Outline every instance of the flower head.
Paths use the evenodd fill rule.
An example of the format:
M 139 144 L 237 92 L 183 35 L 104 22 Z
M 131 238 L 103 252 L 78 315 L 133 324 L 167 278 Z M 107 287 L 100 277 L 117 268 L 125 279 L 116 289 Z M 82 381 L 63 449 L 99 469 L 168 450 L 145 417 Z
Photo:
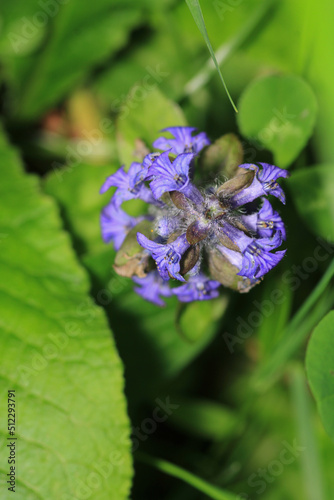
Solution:
M 194 136 L 193 134 L 197 128 L 184 126 L 185 127 L 171 127 L 161 130 L 164 132 L 169 132 L 174 138 L 172 139 L 161 137 L 156 140 L 153 144 L 153 147 L 162 151 L 170 150 L 171 153 L 178 155 L 187 152 L 198 154 L 204 147 L 210 144 L 210 142 L 206 134 L 202 132 Z
M 122 166 L 115 174 L 107 178 L 101 189 L 103 193 L 112 186 L 117 188 L 110 203 L 101 213 L 102 236 L 106 242 L 112 241 L 118 253 L 120 265 L 115 267 L 116 272 L 131 277 L 138 286 L 135 291 L 144 298 L 158 305 L 165 304 L 160 297 L 176 296 L 182 302 L 211 299 L 218 296 L 218 288 L 222 285 L 244 293 L 260 282 L 264 276 L 280 262 L 286 251 L 279 248 L 287 236 L 283 220 L 267 199 L 267 195 L 272 195 L 285 202 L 284 192 L 277 181 L 280 177 L 289 177 L 287 171 L 265 163 L 240 165 L 235 176 L 218 186 L 207 179 L 201 192 L 194 183 L 194 170 L 198 161 L 198 155 L 204 146 L 208 146 L 208 157 L 217 155 L 217 149 L 210 145 L 205 133 L 196 134 L 193 127 L 171 127 L 165 130 L 174 136 L 170 139 L 160 137 L 153 145 L 164 152 L 146 154 L 142 163 L 132 163 L 127 173 Z M 142 217 L 130 217 L 121 208 L 122 202 L 138 197 L 149 204 L 148 214 Z M 170 288 L 167 282 L 172 279 L 179 286 Z M 205 166 L 205 154 L 199 164 Z M 251 203 L 258 199 L 262 203 Z M 205 168 L 198 174 L 205 174 Z M 123 258 L 127 261 L 124 269 Z M 218 158 L 217 163 L 225 163 Z M 208 269 L 211 275 L 205 275 Z M 130 235 L 123 241 L 130 230 Z

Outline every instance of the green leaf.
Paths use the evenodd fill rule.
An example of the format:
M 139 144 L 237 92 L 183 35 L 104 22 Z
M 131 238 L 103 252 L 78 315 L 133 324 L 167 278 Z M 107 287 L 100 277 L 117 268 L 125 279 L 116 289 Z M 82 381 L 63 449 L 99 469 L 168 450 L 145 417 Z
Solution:
M 314 330 L 309 343 L 306 356 L 306 367 L 308 380 L 313 394 L 316 400 L 320 415 L 322 419 L 325 430 L 334 441 L 334 311 L 330 311 L 321 321 Z
M 296 364 L 291 371 L 291 395 L 295 410 L 296 425 L 299 435 L 299 442 L 303 443 L 304 450 L 301 455 L 301 459 L 303 474 L 304 491 L 308 493 L 309 500 L 325 500 L 322 472 L 323 467 L 320 459 L 318 445 L 315 432 L 315 427 L 313 421 L 313 409 L 311 405 L 311 396 L 307 386 L 305 374 L 302 366 Z
M 295 203 L 300 216 L 301 216 L 310 230 L 317 235 L 334 243 L 334 165 L 325 164 L 323 165 L 317 165 L 304 169 L 300 169 L 293 173 L 287 184 L 292 193 L 292 198 Z
M 321 279 L 301 306 L 286 327 L 280 337 L 280 339 L 269 357 L 260 364 L 253 375 L 252 382 L 254 387 L 258 390 L 267 389 L 286 367 L 286 364 L 300 347 L 314 326 L 333 304 L 333 293 L 324 293 L 334 275 L 334 261 L 333 259 Z
M 192 486 L 192 487 L 205 494 L 205 496 L 214 500 L 241 500 L 240 496 L 229 492 L 209 483 L 201 478 L 174 464 L 165 460 L 147 455 L 139 451 L 136 455 L 136 459 L 141 462 L 155 468 L 160 471 L 171 476 L 179 479 Z
M 81 254 L 89 252 L 98 252 L 104 249 L 105 245 L 102 240 L 100 226 L 100 213 L 102 209 L 108 202 L 110 198 L 110 191 L 100 196 L 99 191 L 106 177 L 115 172 L 117 166 L 113 165 L 99 166 L 77 164 L 64 168 L 59 168 L 53 171 L 46 179 L 44 186 L 47 193 L 55 197 L 64 210 L 65 221 L 75 240 L 77 251 Z
M 187 125 L 186 120 L 180 107 L 162 94 L 160 90 L 156 88 L 146 93 L 145 98 L 138 98 L 134 87 L 129 93 L 126 100 L 127 106 L 123 108 L 117 123 L 117 145 L 119 157 L 121 162 L 129 166 L 132 161 L 142 161 L 143 157 L 141 153 L 143 146 L 149 147 L 150 152 L 152 149 L 152 143 L 161 135 L 160 131 L 165 128 L 173 126 L 180 126 Z M 144 145 L 138 144 L 138 140 L 144 141 Z
M 227 95 L 230 101 L 235 112 L 239 112 L 238 111 L 231 97 L 221 72 L 213 49 L 208 35 L 199 1 L 200 0 L 186 0 L 186 2 L 198 28 L 202 35 L 204 39 L 213 61 L 215 66 L 223 85 Z
M 212 401 L 199 399 L 182 398 L 178 397 L 177 400 L 179 406 L 178 410 L 171 415 L 169 423 L 185 432 L 200 438 L 209 439 L 216 441 L 222 440 L 226 438 L 230 438 L 242 429 L 243 424 L 238 415 L 228 408 L 216 402 Z
M 260 145 L 270 150 L 274 155 L 275 163 L 281 167 L 287 167 L 293 162 L 305 146 L 313 131 L 317 112 L 317 102 L 311 87 L 301 78 L 290 75 L 275 75 L 261 78 L 251 83 L 241 96 L 239 107 L 238 123 L 242 134 Z
M 0 233 L 4 236 L 1 240 L 0 339 L 1 362 L 0 366 L 1 392 L 4 398 L 8 389 L 15 389 L 17 404 L 17 472 L 16 497 L 29 500 L 78 498 L 84 495 L 93 495 L 95 500 L 128 498 L 132 473 L 129 436 L 130 431 L 123 392 L 124 384 L 121 363 L 103 310 L 95 305 L 89 295 L 90 284 L 86 273 L 78 264 L 67 235 L 61 228 L 61 222 L 53 201 L 40 193 L 37 178 L 23 173 L 19 159 L 0 134 L 1 181 L 0 196 Z M 2 484 L 2 499 L 12 499 L 12 493 Z M 7 462 L 7 447 L 1 446 L 2 468 Z M 2 441 L 9 435 L 2 419 L 1 433 Z

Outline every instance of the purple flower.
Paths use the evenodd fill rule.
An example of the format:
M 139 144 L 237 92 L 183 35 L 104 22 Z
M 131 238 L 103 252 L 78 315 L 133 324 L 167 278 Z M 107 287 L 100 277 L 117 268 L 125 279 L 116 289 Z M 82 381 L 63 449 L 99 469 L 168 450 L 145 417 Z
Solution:
M 141 164 L 135 162 L 131 164 L 128 172 L 125 172 L 123 166 L 114 174 L 108 177 L 100 189 L 100 193 L 102 194 L 108 190 L 109 188 L 113 186 L 118 188 L 113 197 L 116 205 L 119 206 L 123 202 L 135 198 L 139 198 L 151 204 L 154 199 L 149 189 L 144 185 L 144 181 L 147 174 L 147 168 L 143 168 Z
M 236 208 L 252 201 L 259 197 L 266 196 L 270 194 L 280 199 L 281 202 L 285 204 L 285 196 L 282 188 L 277 184 L 277 179 L 281 177 L 287 178 L 290 175 L 288 171 L 266 163 L 259 163 L 262 167 L 261 171 L 258 166 L 253 164 L 244 164 L 240 165 L 240 168 L 255 170 L 255 175 L 252 184 L 235 195 L 231 199 L 232 206 Z
M 190 164 L 195 155 L 190 153 L 180 154 L 172 163 L 169 158 L 169 151 L 166 152 L 161 154 L 153 163 L 149 170 L 151 175 L 153 175 L 153 179 L 150 184 L 151 189 L 155 198 L 157 199 L 161 197 L 163 193 L 170 191 L 180 191 L 187 197 L 196 203 L 200 203 L 204 200 L 197 188 L 191 184 L 189 177 L 189 172 Z
M 117 272 L 131 277 L 139 285 L 135 291 L 146 299 L 158 305 L 164 305 L 162 297 L 175 295 L 182 302 L 190 302 L 194 300 L 207 300 L 218 296 L 218 289 L 221 284 L 241 293 L 247 292 L 260 281 L 265 274 L 278 264 L 285 254 L 285 250 L 278 250 L 286 235 L 285 225 L 266 197 L 272 195 L 285 202 L 284 192 L 277 182 L 280 177 L 288 177 L 288 172 L 275 166 L 264 163 L 255 164 L 247 163 L 240 165 L 234 178 L 217 186 L 210 173 L 210 162 L 218 153 L 217 164 L 224 163 L 215 146 L 209 146 L 209 140 L 205 133 L 198 134 L 193 127 L 170 127 L 165 130 L 172 138 L 160 137 L 153 145 L 163 151 L 153 153 L 145 149 L 145 156 L 142 163 L 132 163 L 127 173 L 122 166 L 115 174 L 107 178 L 101 189 L 102 194 L 112 186 L 117 188 L 110 203 L 101 214 L 102 237 L 106 242 L 113 241 L 118 250 L 128 232 L 136 234 L 138 243 L 144 250 L 139 252 L 134 241 L 135 256 L 127 268 L 120 267 Z M 138 197 L 151 205 L 146 215 L 140 218 L 131 217 L 120 209 L 122 202 Z M 196 185 L 195 169 L 198 162 L 198 153 L 208 145 L 208 155 L 201 158 L 201 162 L 204 188 L 200 191 Z M 149 220 L 147 237 L 139 232 L 138 221 Z M 182 286 L 172 289 L 165 283 L 172 278 L 182 282 Z M 148 265 L 154 270 L 144 278 L 139 278 L 138 274 L 142 276 Z M 131 238 L 125 242 L 131 247 Z M 209 269 L 212 276 L 204 275 Z
M 250 229 L 256 234 L 263 238 L 270 238 L 274 233 L 279 232 L 284 241 L 286 237 L 285 225 L 277 211 L 274 211 L 270 203 L 267 199 L 263 198 L 263 204 L 259 212 L 250 215 L 246 215 L 242 217 L 243 221 L 249 229 Z
M 200 273 L 195 276 L 191 276 L 186 284 L 172 290 L 173 294 L 175 294 L 181 302 L 190 302 L 196 300 L 209 300 L 218 297 L 219 295 L 218 289 L 221 284 L 217 281 L 208 279 L 204 274 Z
M 186 235 L 184 234 L 180 236 L 173 242 L 169 244 L 162 244 L 151 241 L 141 233 L 137 233 L 137 239 L 139 244 L 144 248 L 150 252 L 156 263 L 160 276 L 165 280 L 169 280 L 170 276 L 180 281 L 186 281 L 180 273 L 180 262 L 183 254 L 190 246 L 186 239 Z
M 260 278 L 278 264 L 285 254 L 287 250 L 279 251 L 274 253 L 270 251 L 280 246 L 281 238 L 278 232 L 272 239 L 264 238 L 256 240 L 251 244 L 247 248 L 243 253 L 243 257 L 242 266 L 238 274 L 238 275 L 250 278 Z
M 133 277 L 133 281 L 141 287 L 135 287 L 134 291 L 145 299 L 159 306 L 164 306 L 165 302 L 159 296 L 168 297 L 172 296 L 172 291 L 167 283 L 162 279 L 157 271 L 151 271 L 147 276 L 143 278 Z
M 119 250 L 128 232 L 141 221 L 144 217 L 135 218 L 130 216 L 116 205 L 112 200 L 103 210 L 101 214 L 101 226 L 102 238 L 107 243 L 113 241 L 115 250 Z
M 163 129 L 162 132 L 170 132 L 174 139 L 170 139 L 163 137 L 158 138 L 153 144 L 154 148 L 164 151 L 170 150 L 171 153 L 178 155 L 187 152 L 198 154 L 204 147 L 210 144 L 210 141 L 205 133 L 202 132 L 195 136 L 193 136 L 193 132 L 197 130 L 196 128 L 183 126 L 184 127 L 171 127 Z
M 236 250 L 231 250 L 225 247 L 219 247 L 220 251 L 229 259 L 231 263 L 240 269 L 238 275 L 254 279 L 258 279 L 272 269 L 282 259 L 285 254 L 286 250 L 273 253 L 271 251 L 280 246 L 282 239 L 280 233 L 276 232 L 272 238 L 253 238 L 248 236 L 242 231 L 227 223 L 224 223 L 223 230 L 225 233 L 240 249 L 240 255 Z

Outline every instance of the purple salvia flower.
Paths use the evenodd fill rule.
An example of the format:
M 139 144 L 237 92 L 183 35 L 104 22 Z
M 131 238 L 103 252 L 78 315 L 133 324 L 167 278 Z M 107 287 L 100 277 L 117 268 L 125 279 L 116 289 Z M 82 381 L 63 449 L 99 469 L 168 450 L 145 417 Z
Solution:
M 203 132 L 193 136 L 193 132 L 197 130 L 196 128 L 183 126 L 184 127 L 171 127 L 163 129 L 162 132 L 169 132 L 174 138 L 172 139 L 161 137 L 156 140 L 153 144 L 153 147 L 162 151 L 170 150 L 171 153 L 178 155 L 186 152 L 198 154 L 204 147 L 210 144 L 210 141 L 205 133 Z
M 238 275 L 250 278 L 258 279 L 272 269 L 283 257 L 286 251 L 279 251 L 272 253 L 273 250 L 279 247 L 282 241 L 279 231 L 271 238 L 253 238 L 248 236 L 242 231 L 236 228 L 229 223 L 225 223 L 223 227 L 224 232 L 239 248 L 242 254 L 242 260 L 240 266 L 240 258 L 237 257 L 238 252 L 228 249 L 223 253 L 228 259 L 231 255 L 230 261 L 240 269 Z M 229 252 L 235 252 L 232 254 Z
M 101 229 L 103 240 L 107 243 L 113 241 L 115 250 L 119 250 L 128 232 L 141 221 L 145 217 L 131 217 L 112 201 L 103 209 L 101 216 Z
M 180 154 L 172 163 L 169 158 L 169 150 L 168 152 L 163 153 L 154 161 L 149 170 L 151 176 L 153 174 L 153 179 L 150 184 L 151 189 L 155 198 L 159 199 L 163 193 L 171 191 L 180 191 L 187 197 L 197 204 L 202 203 L 203 199 L 202 196 L 196 187 L 192 185 L 189 176 L 189 172 L 190 164 L 195 155 L 190 153 Z
M 159 306 L 165 306 L 165 302 L 159 296 L 168 297 L 172 296 L 172 291 L 167 282 L 162 279 L 157 271 L 151 271 L 147 276 L 143 278 L 133 277 L 132 280 L 141 287 L 135 287 L 134 291 L 145 299 Z
M 277 233 L 272 239 L 264 238 L 256 240 L 244 251 L 243 258 L 242 267 L 239 272 L 238 275 L 247 277 L 251 279 L 254 278 L 258 279 L 268 272 L 279 263 L 286 253 L 286 250 L 274 252 L 270 252 L 280 244 L 276 245 L 275 238 L 279 241 L 281 241 L 281 236 Z
M 150 190 L 144 184 L 145 177 L 147 174 L 147 169 L 142 167 L 140 163 L 135 162 L 131 164 L 128 172 L 125 172 L 123 166 L 114 174 L 108 177 L 100 189 L 101 194 L 107 191 L 111 187 L 113 186 L 118 188 L 114 194 L 113 199 L 116 205 L 120 206 L 122 202 L 135 198 L 139 198 L 149 203 L 153 203 L 154 199 Z
M 196 300 L 209 300 L 219 296 L 218 288 L 222 285 L 217 281 L 211 280 L 204 275 L 205 274 L 200 273 L 195 276 L 190 277 L 187 283 L 179 287 L 172 290 L 173 294 L 175 294 L 181 302 L 190 302 Z
M 256 234 L 263 238 L 268 238 L 272 237 L 274 233 L 279 232 L 283 240 L 287 239 L 286 238 L 286 232 L 284 223 L 277 211 L 274 210 L 270 203 L 267 199 L 263 198 L 263 204 L 259 212 L 249 215 L 242 216 L 242 219 L 246 226 L 248 228 Z
M 261 171 L 258 166 L 253 164 L 243 164 L 238 167 L 241 168 L 255 170 L 255 175 L 252 184 L 235 195 L 231 199 L 232 206 L 236 208 L 252 201 L 259 197 L 266 196 L 270 194 L 280 199 L 281 202 L 285 204 L 285 196 L 282 188 L 277 184 L 277 179 L 281 177 L 287 178 L 290 175 L 288 171 L 266 163 L 258 163 L 262 167 Z
M 134 254 L 125 265 L 120 267 L 119 273 L 131 277 L 139 286 L 135 289 L 139 295 L 157 305 L 164 305 L 162 298 L 174 295 L 182 302 L 190 302 L 194 300 L 207 300 L 217 296 L 220 283 L 242 293 L 248 291 L 284 257 L 285 251 L 277 250 L 286 236 L 285 226 L 279 214 L 275 211 L 266 197 L 272 195 L 285 202 L 284 192 L 277 182 L 280 177 L 289 177 L 287 171 L 265 163 L 254 164 L 248 163 L 240 165 L 235 177 L 217 187 L 212 182 L 201 191 L 193 184 L 194 172 L 199 151 L 210 143 L 205 133 L 195 135 L 195 129 L 191 127 L 171 127 L 164 130 L 173 135 L 171 139 L 160 137 L 153 145 L 163 153 L 148 153 L 142 163 L 132 163 L 127 173 L 122 166 L 115 174 L 107 178 L 101 189 L 102 194 L 114 185 L 117 189 L 110 203 L 101 213 L 102 238 L 107 242 L 113 241 L 115 248 L 119 249 L 128 232 L 141 221 L 148 219 L 142 226 L 142 231 L 152 232 L 152 240 L 134 228 L 138 243 L 145 250 L 138 253 L 137 243 L 129 239 L 129 249 L 133 243 Z M 139 198 L 154 206 L 149 209 L 149 215 L 138 218 L 130 217 L 120 207 L 123 201 Z M 171 289 L 166 283 L 171 277 L 184 283 L 180 287 Z M 155 260 L 156 268 L 144 278 L 137 278 L 138 274 L 143 276 L 152 263 L 150 256 Z M 203 269 L 209 269 L 215 280 L 203 274 Z M 261 203 L 251 204 L 256 199 L 261 198 Z M 203 252 L 208 261 L 203 266 Z M 238 208 L 250 204 L 244 211 Z M 161 198 L 166 192 L 171 195 Z
M 185 234 L 181 235 L 173 242 L 165 245 L 151 241 L 141 233 L 137 233 L 137 239 L 139 244 L 144 248 L 150 252 L 156 263 L 159 274 L 165 280 L 169 280 L 171 276 L 180 281 L 186 281 L 180 273 L 180 263 L 183 253 L 191 246 L 187 241 Z

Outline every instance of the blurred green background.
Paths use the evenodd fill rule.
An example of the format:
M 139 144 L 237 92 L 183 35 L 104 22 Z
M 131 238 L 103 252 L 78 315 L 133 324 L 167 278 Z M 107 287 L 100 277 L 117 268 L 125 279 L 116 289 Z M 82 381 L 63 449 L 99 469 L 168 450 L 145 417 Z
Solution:
M 334 303 L 333 273 L 334 213 L 334 57 L 334 6 L 330 0 L 201 0 L 207 30 L 229 90 L 240 112 L 235 114 L 210 59 L 210 55 L 185 1 L 161 0 L 96 0 L 89 4 L 76 0 L 13 0 L 0 6 L 0 85 L 1 107 L 0 151 L 0 269 L 1 415 L 7 415 L 7 390 L 17 390 L 17 461 L 16 498 L 22 500 L 111 500 L 193 500 L 202 499 L 331 500 L 333 496 L 334 437 L 333 318 L 330 312 Z M 244 148 L 244 161 L 267 161 L 291 170 L 291 178 L 284 182 L 288 203 L 280 211 L 288 227 L 287 258 L 247 295 L 224 291 L 219 299 L 182 306 L 169 298 L 164 310 L 145 302 L 132 291 L 131 281 L 116 275 L 112 268 L 115 251 L 100 240 L 99 215 L 111 194 L 98 195 L 104 178 L 140 156 L 166 126 L 186 124 L 207 132 L 212 142 L 225 134 L 236 133 Z M 1 416 L 0 489 L 2 499 L 13 498 L 7 488 L 7 420 Z M 139 213 L 143 206 L 138 201 L 127 203 L 130 213 Z M 304 366 L 307 343 L 314 329 L 307 356 L 307 374 Z

